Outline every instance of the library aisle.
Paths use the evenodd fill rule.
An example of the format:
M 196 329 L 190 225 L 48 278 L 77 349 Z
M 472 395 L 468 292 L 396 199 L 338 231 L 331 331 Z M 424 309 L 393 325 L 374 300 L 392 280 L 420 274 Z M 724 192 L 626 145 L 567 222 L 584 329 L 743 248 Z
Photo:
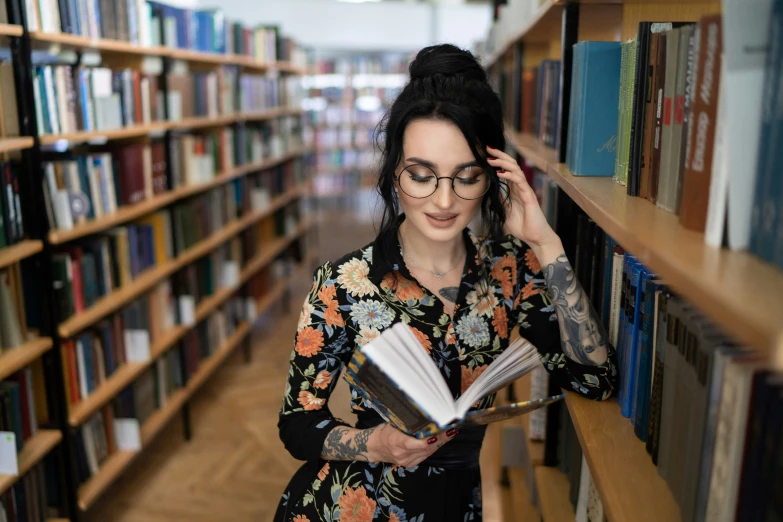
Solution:
M 280 442 L 276 426 L 285 375 L 301 303 L 311 283 L 310 274 L 303 269 L 298 272 L 299 283 L 292 285 L 291 309 L 275 314 L 254 333 L 251 362 L 246 363 L 241 352 L 234 354 L 194 398 L 191 409 L 192 440 L 184 441 L 182 421 L 173 421 L 119 481 L 109 495 L 104 496 L 85 516 L 86 522 L 215 522 L 229 520 L 233 522 L 257 522 L 271 520 L 284 487 L 300 463 L 291 457 Z M 512 493 L 500 485 L 499 423 L 489 429 L 483 455 L 485 522 L 538 521 L 537 511 L 526 502 L 527 493 L 523 485 Z M 368 220 L 367 201 L 355 197 L 359 213 L 348 204 L 330 205 L 338 209 L 327 210 L 318 215 L 319 261 L 334 259 L 372 240 L 375 231 Z M 337 417 L 351 419 L 347 386 L 342 379 L 330 401 L 330 408 Z M 512 481 L 521 471 L 511 469 Z

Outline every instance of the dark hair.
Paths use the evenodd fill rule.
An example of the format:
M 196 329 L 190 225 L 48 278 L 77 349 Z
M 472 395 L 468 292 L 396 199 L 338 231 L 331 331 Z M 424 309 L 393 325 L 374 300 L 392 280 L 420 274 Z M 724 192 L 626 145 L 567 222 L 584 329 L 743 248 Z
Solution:
M 490 239 L 499 237 L 506 217 L 501 192 L 501 180 L 487 161 L 486 145 L 505 150 L 504 124 L 501 101 L 488 82 L 487 74 L 472 54 L 451 44 L 443 44 L 423 48 L 409 66 L 410 79 L 379 123 L 376 135 L 376 146 L 381 150 L 380 171 L 377 188 L 384 205 L 376 249 L 381 249 L 375 255 L 385 258 L 395 239 L 393 233 L 397 223 L 399 211 L 398 202 L 394 195 L 394 180 L 396 168 L 402 158 L 403 136 L 407 125 L 415 120 L 426 119 L 451 121 L 461 130 L 475 158 L 490 176 L 490 188 L 481 203 L 481 219 Z

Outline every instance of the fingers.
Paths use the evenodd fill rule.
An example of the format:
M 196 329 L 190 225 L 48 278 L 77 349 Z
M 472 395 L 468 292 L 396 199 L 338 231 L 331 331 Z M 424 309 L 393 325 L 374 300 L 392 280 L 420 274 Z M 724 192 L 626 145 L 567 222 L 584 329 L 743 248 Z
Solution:
M 513 158 L 502 150 L 494 148 L 490 146 L 487 146 L 487 151 L 488 149 L 489 153 L 498 158 L 501 158 L 513 161 Z

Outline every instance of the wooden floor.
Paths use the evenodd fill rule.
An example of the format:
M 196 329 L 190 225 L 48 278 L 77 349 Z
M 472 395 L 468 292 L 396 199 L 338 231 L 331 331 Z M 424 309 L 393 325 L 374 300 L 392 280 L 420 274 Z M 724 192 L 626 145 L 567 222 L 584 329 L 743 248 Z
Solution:
M 88 522 L 259 522 L 271 520 L 284 487 L 300 463 L 289 456 L 279 439 L 276 424 L 292 342 L 301 303 L 311 283 L 308 275 L 294 291 L 291 311 L 278 311 L 254 336 L 252 359 L 246 364 L 239 350 L 194 398 L 191 407 L 192 439 L 184 441 L 181 419 L 173 421 L 139 458 L 131 468 L 83 518 Z M 540 521 L 538 510 L 530 505 L 528 492 L 523 483 L 521 470 L 512 470 L 513 491 L 500 486 L 500 427 L 496 423 L 488 432 L 482 456 L 484 520 L 488 522 Z M 373 236 L 373 227 L 344 212 L 340 214 L 331 213 L 321 221 L 320 251 L 323 259 L 333 259 L 368 242 Z M 345 419 L 351 418 L 348 402 L 347 386 L 342 379 L 329 404 L 333 413 Z

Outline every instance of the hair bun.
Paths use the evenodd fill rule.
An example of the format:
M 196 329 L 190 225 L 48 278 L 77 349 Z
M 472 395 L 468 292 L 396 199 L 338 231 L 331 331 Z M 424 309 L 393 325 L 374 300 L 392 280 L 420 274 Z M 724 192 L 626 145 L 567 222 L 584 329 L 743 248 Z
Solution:
M 451 44 L 441 44 L 433 46 L 426 47 L 419 51 L 416 57 L 409 65 L 409 72 L 411 80 L 423 79 L 437 75 L 450 76 L 457 76 L 467 79 L 483 82 L 487 81 L 487 74 L 470 51 L 463 50 Z

